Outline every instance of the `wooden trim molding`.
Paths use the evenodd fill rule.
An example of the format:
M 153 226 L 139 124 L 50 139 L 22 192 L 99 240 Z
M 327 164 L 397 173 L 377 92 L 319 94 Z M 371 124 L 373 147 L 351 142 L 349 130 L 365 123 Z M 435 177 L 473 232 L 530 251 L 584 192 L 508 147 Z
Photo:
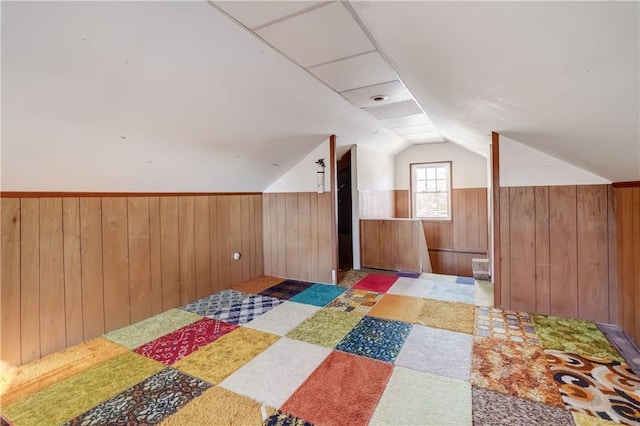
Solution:
M 329 162 L 330 166 L 331 206 L 331 247 L 334 249 L 331 257 L 331 264 L 332 270 L 336 272 L 334 277 L 334 272 L 332 272 L 332 280 L 334 283 L 337 278 L 339 251 L 338 233 L 337 224 L 337 187 L 336 189 L 337 173 L 336 146 L 336 135 L 330 135 L 330 155 Z
M 640 181 L 628 181 L 624 182 L 616 182 L 612 183 L 613 188 L 625 188 L 636 187 L 640 187 Z
M 458 253 L 472 254 L 485 255 L 485 257 L 488 253 L 489 252 L 485 250 L 473 249 L 469 249 L 447 248 L 433 248 L 429 247 L 428 250 L 431 251 L 437 252 Z
M 499 173 L 500 169 L 499 152 L 499 134 L 496 132 L 492 132 L 491 157 L 492 181 L 493 215 L 492 219 L 493 223 L 493 254 L 492 258 L 493 266 L 494 298 L 494 307 L 501 307 L 501 258 L 500 235 L 500 177 Z
M 35 191 L 1 191 L 0 197 L 7 198 L 46 197 L 44 198 L 55 197 L 151 197 L 160 196 L 164 197 L 187 196 L 214 196 L 245 195 L 262 195 L 262 192 L 57 192 Z

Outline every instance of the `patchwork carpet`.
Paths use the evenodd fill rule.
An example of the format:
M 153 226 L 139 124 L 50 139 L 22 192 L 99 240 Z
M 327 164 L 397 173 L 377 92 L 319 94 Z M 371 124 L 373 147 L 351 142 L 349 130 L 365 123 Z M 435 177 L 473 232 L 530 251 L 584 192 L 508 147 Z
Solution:
M 349 271 L 342 275 L 342 287 L 263 276 L 217 293 L 4 373 L 0 381 L 0 425 L 96 425 L 115 424 L 312 426 L 317 425 L 552 425 L 603 426 L 621 424 L 640 426 L 640 380 L 592 322 L 493 309 L 493 284 L 462 277 L 373 271 Z

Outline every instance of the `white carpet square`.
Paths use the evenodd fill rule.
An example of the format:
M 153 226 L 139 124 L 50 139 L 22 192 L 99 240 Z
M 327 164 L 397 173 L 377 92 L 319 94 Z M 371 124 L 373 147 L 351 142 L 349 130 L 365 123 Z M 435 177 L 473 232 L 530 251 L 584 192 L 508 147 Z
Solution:
M 246 396 L 259 402 L 264 403 L 278 409 L 293 393 L 326 357 L 331 353 L 331 349 L 283 337 L 259 355 L 222 382 L 220 386 L 233 392 Z
M 428 294 L 434 285 L 434 282 L 430 280 L 400 277 L 387 292 L 387 294 L 392 294 L 399 295 L 422 298 L 426 298 Z
M 316 306 L 287 301 L 247 323 L 243 326 L 250 328 L 282 336 L 286 334 L 305 320 L 317 312 L 321 308 Z

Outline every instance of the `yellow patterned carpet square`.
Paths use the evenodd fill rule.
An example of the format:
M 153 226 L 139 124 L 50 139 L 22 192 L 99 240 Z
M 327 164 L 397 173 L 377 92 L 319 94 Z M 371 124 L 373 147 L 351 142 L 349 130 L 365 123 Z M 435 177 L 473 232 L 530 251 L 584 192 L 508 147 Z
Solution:
M 18 425 L 32 426 L 58 425 L 74 418 L 82 413 L 163 369 L 164 365 L 151 359 L 132 352 L 127 352 L 44 389 L 32 395 L 17 401 L 3 408 L 3 414 L 11 421 Z
M 473 305 L 456 302 L 452 302 L 426 299 L 421 312 L 415 322 L 422 325 L 464 333 L 473 334 L 475 306 Z
M 4 375 L 0 381 L 0 398 L 3 406 L 7 406 L 18 400 L 33 394 L 49 386 L 88 369 L 93 366 L 127 352 L 127 348 L 112 342 L 102 337 L 100 337 L 49 355 L 41 359 L 17 368 Z
M 284 281 L 284 279 L 282 278 L 267 276 L 263 276 L 242 282 L 230 288 L 234 290 L 246 293 L 255 294 L 259 293 L 271 287 Z
M 471 367 L 471 384 L 478 387 L 563 408 L 564 404 L 559 391 L 551 375 L 545 355 L 540 347 L 527 344 L 521 344 L 503 340 L 481 337 L 474 337 Z
M 586 414 L 575 412 L 571 412 L 576 426 L 612 426 L 619 425 L 619 423 L 599 418 L 600 417 L 594 417 Z
M 249 398 L 219 387 L 211 387 L 200 396 L 194 399 L 176 413 L 164 420 L 160 425 L 167 426 L 221 425 L 263 425 L 261 404 Z M 276 410 L 270 407 L 265 407 L 266 415 L 269 416 L 276 413 Z
M 277 341 L 281 337 L 268 333 L 244 327 L 240 327 L 210 344 L 205 346 L 174 364 L 173 367 L 183 372 L 216 385 L 233 373 Z
M 368 275 L 366 272 L 357 271 L 353 270 L 341 272 L 340 271 L 338 279 L 338 285 L 345 287 L 351 287 L 356 284 Z

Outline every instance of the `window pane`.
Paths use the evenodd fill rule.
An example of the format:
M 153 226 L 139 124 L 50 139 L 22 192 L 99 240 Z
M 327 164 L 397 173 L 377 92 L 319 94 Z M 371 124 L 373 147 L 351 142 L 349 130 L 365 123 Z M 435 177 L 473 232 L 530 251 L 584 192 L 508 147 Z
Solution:
M 437 193 L 422 193 L 420 194 L 416 194 L 416 217 L 437 218 L 448 218 L 447 194 Z
M 438 167 L 437 170 L 437 178 L 440 179 L 446 179 L 447 177 L 447 171 L 446 167 Z
M 426 181 L 422 180 L 418 180 L 420 181 L 417 181 L 416 190 L 418 192 L 425 192 L 426 190 Z
M 445 192 L 448 190 L 446 182 L 446 180 L 438 180 L 437 183 L 437 191 L 440 192 Z
M 434 180 L 428 180 L 430 181 L 426 181 L 426 191 L 429 192 L 435 192 L 436 190 L 436 181 Z
M 426 171 L 426 175 L 427 179 L 435 179 L 435 169 L 433 168 L 427 168 Z
M 423 168 L 417 168 L 416 171 L 416 179 L 424 180 L 427 177 L 425 176 L 426 170 Z

